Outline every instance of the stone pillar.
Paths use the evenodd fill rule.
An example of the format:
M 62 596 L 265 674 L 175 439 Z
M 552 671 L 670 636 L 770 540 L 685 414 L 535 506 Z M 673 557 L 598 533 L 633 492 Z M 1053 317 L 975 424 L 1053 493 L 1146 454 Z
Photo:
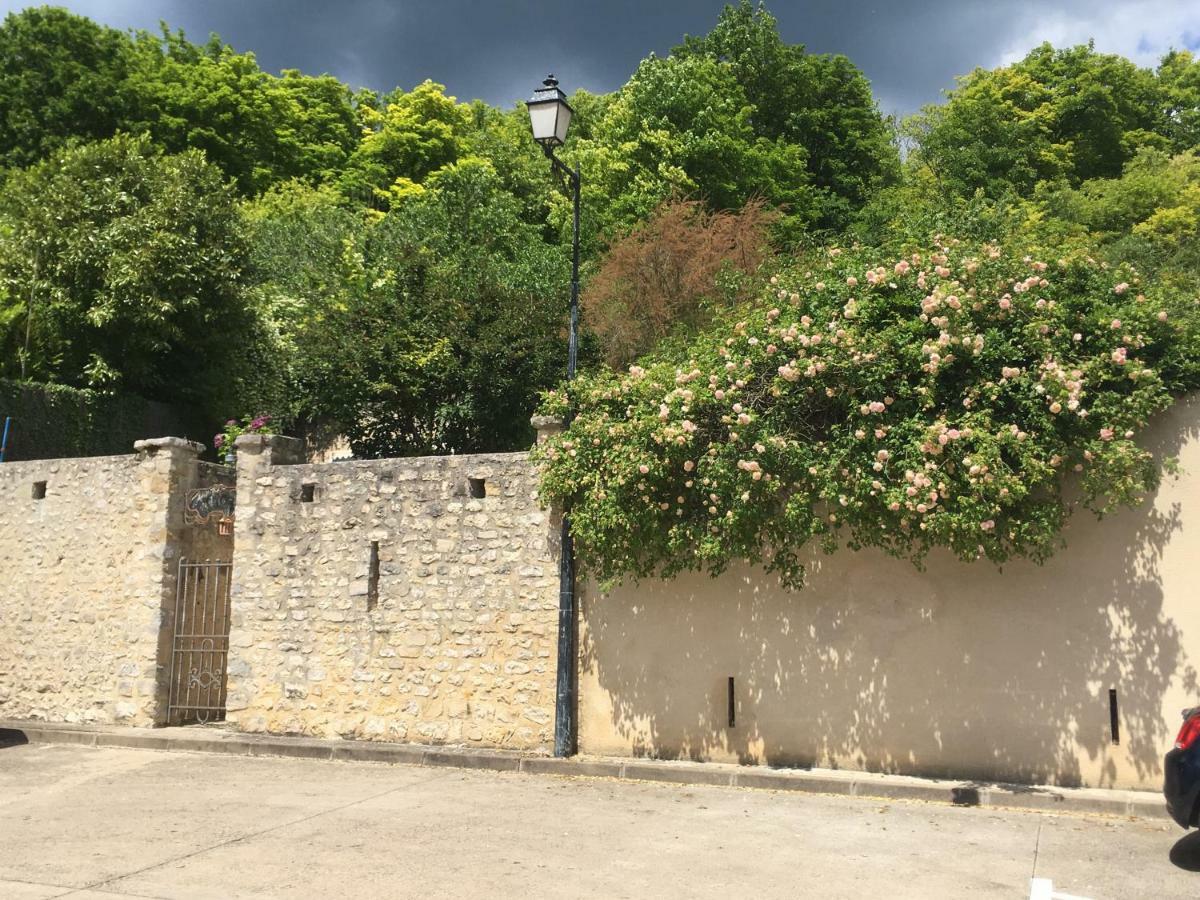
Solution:
M 150 511 L 148 532 L 138 537 L 139 557 L 157 573 L 156 588 L 145 595 L 148 616 L 146 630 L 138 639 L 139 646 L 145 641 L 145 651 L 138 654 L 145 662 L 139 664 L 133 714 L 120 716 L 126 709 L 118 709 L 118 718 L 133 725 L 166 724 L 178 565 L 184 538 L 184 514 L 187 487 L 191 482 L 198 458 L 205 448 L 203 444 L 175 437 L 163 437 L 136 441 L 134 445 L 139 469 L 140 492 Z
M 269 477 L 272 466 L 300 464 L 304 461 L 303 442 L 298 439 L 280 435 L 244 434 L 236 438 L 234 445 L 236 453 L 237 493 L 235 520 L 235 553 L 245 525 L 254 519 L 256 512 L 254 502 L 256 481 L 263 477 Z
M 531 418 L 531 425 L 536 429 L 537 435 L 537 443 L 540 444 L 561 433 L 564 429 L 564 425 L 562 419 L 554 416 L 542 416 L 536 415 Z
M 271 484 L 272 469 L 277 466 L 304 463 L 304 443 L 295 438 L 278 435 L 244 434 L 235 439 L 237 483 L 236 511 L 234 518 L 234 559 L 231 595 L 230 635 L 227 667 L 226 723 L 243 730 L 263 730 L 242 720 L 255 694 L 255 684 L 246 651 L 253 646 L 254 638 L 245 623 L 254 620 L 253 606 L 261 598 L 245 595 L 239 571 L 261 564 L 256 557 L 264 525 L 256 502 L 261 493 L 255 487 Z

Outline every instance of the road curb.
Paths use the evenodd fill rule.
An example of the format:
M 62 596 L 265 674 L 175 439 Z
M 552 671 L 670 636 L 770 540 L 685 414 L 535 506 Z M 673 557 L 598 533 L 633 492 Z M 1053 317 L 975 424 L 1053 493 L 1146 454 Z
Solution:
M 66 725 L 40 722 L 0 721 L 0 748 L 25 743 L 67 744 L 99 747 L 183 751 L 259 757 L 284 757 L 413 765 L 575 777 L 598 778 L 828 794 L 887 800 L 914 800 L 948 805 L 1168 819 L 1162 798 L 1154 792 L 994 784 L 833 770 L 776 769 L 697 762 L 582 757 L 562 759 L 510 751 L 317 739 L 227 732 L 192 728 L 155 729 Z

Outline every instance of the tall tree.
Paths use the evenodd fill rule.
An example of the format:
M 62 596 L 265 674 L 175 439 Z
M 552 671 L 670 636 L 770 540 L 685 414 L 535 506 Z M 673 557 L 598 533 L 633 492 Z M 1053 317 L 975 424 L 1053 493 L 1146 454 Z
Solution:
M 677 196 L 703 200 L 712 210 L 738 209 L 756 195 L 787 211 L 788 221 L 802 226 L 814 221 L 814 196 L 806 166 L 807 153 L 801 145 L 756 136 L 752 124 L 754 110 L 728 64 L 700 55 L 647 58 L 614 98 L 591 135 L 567 147 L 566 156 L 579 161 L 583 167 L 587 214 L 592 218 L 588 232 L 596 238 L 615 239 L 646 217 L 662 202 Z
M 333 203 L 309 193 L 284 203 L 273 194 L 255 229 L 260 246 L 254 255 L 278 321 L 292 323 L 289 342 L 295 349 L 293 376 L 302 416 L 341 429 L 361 456 L 384 456 L 453 451 L 510 450 L 529 445 L 529 420 L 538 391 L 556 383 L 565 368 L 566 255 L 544 242 L 538 226 L 522 221 L 520 204 L 506 191 L 489 161 L 470 158 L 437 169 L 419 189 L 396 197 L 386 216 L 351 219 Z
M 1200 147 L 1200 61 L 1189 51 L 1171 51 L 1162 60 L 1156 73 L 1166 102 L 1167 133 L 1172 143 L 1172 148 L 1177 152 Z
M 1116 177 L 1140 146 L 1167 147 L 1169 127 L 1162 90 L 1152 73 L 1121 57 L 1097 53 L 1091 45 L 1058 50 L 1045 43 L 1016 64 L 992 70 L 979 69 L 962 79 L 943 106 L 929 107 L 908 125 L 918 145 L 917 161 L 929 167 L 943 188 L 963 197 L 979 191 L 994 197 L 1010 191 L 1029 196 L 1038 182 L 1062 178 L 1074 186 L 1093 178 Z
M 818 196 L 815 225 L 827 228 L 843 228 L 854 208 L 864 202 L 875 188 L 897 180 L 899 160 L 889 123 L 879 114 L 867 79 L 845 56 L 807 54 L 803 45 L 787 45 L 779 34 L 777 21 L 764 5 L 742 0 L 736 5 L 726 5 L 714 29 L 704 37 L 689 37 L 672 52 L 675 56 L 700 55 L 728 63 L 752 107 L 751 126 L 756 136 L 802 146 L 806 150 L 805 165 Z
M 72 138 L 87 140 L 108 137 L 129 122 L 131 100 L 127 80 L 131 42 L 125 34 L 59 8 L 36 7 L 9 14 L 0 28 L 0 167 L 25 166 L 38 161 Z
M 359 108 L 364 135 L 340 179 L 343 191 L 353 200 L 385 210 L 397 199 L 421 184 L 431 173 L 454 162 L 460 157 L 470 120 L 467 108 L 445 93 L 445 87 L 427 80 L 408 92 L 397 90 L 385 98 L 381 108 L 365 105 Z
M 278 78 L 262 71 L 253 53 L 238 53 L 214 35 L 204 46 L 190 43 L 182 33 L 164 29 L 161 36 L 142 31 L 136 39 L 134 69 L 129 79 L 139 117 L 131 127 L 151 133 L 157 143 L 172 152 L 198 148 L 249 196 L 280 182 L 296 177 L 315 181 L 329 177 L 341 168 L 359 140 L 349 88 L 331 76 L 311 77 L 289 69 Z

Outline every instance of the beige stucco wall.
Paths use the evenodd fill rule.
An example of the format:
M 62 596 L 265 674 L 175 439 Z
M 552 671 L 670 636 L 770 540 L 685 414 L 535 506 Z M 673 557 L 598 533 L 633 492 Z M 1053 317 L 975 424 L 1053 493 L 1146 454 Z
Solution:
M 185 492 L 218 476 L 215 469 L 196 462 L 200 446 L 173 437 L 142 442 L 138 453 L 123 456 L 17 462 L 0 464 L 0 718 L 149 725 L 163 719 L 177 557 L 184 548 L 194 546 L 216 554 L 218 545 L 184 524 L 182 512 Z M 46 481 L 45 499 L 33 499 L 33 484 Z
M 1156 423 L 1146 444 L 1162 455 L 1178 455 L 1186 474 L 1164 484 L 1144 505 L 1100 521 L 1080 511 L 1066 530 L 1067 547 L 1046 564 L 964 564 L 939 554 L 925 572 L 872 551 L 816 557 L 806 589 L 790 594 L 761 572 L 741 568 L 715 580 L 693 574 L 672 582 L 625 585 L 606 596 L 586 590 L 581 613 L 580 742 L 584 752 L 840 767 L 889 772 L 1160 789 L 1162 755 L 1172 745 L 1181 708 L 1200 703 L 1196 672 L 1200 656 L 1200 402 L 1182 403 Z M 1110 744 L 1108 689 L 1118 690 L 1121 744 Z M 727 728 L 727 677 L 735 676 L 736 728 Z
M 317 736 L 538 749 L 550 744 L 553 726 L 557 576 L 550 519 L 535 500 L 536 477 L 525 453 L 300 465 L 279 464 L 298 457 L 285 439 L 248 436 L 238 439 L 238 493 L 227 723 L 242 730 Z M 377 604 L 368 609 L 370 543 L 378 543 L 379 574 Z M 485 478 L 486 498 L 469 497 L 467 477 Z M 312 503 L 301 500 L 303 484 L 315 485 Z

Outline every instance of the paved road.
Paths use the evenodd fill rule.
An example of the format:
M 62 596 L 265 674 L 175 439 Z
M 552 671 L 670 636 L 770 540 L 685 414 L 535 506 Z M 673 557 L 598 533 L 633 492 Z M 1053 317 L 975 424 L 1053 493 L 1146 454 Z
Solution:
M 0 898 L 70 898 L 411 897 L 751 897 L 892 898 L 1029 897 L 1031 875 L 1052 879 L 1054 890 L 1089 898 L 1194 898 L 1200 895 L 1200 841 L 1160 822 L 966 808 L 713 787 L 695 787 L 292 759 L 246 758 L 48 745 L 0 748 Z

